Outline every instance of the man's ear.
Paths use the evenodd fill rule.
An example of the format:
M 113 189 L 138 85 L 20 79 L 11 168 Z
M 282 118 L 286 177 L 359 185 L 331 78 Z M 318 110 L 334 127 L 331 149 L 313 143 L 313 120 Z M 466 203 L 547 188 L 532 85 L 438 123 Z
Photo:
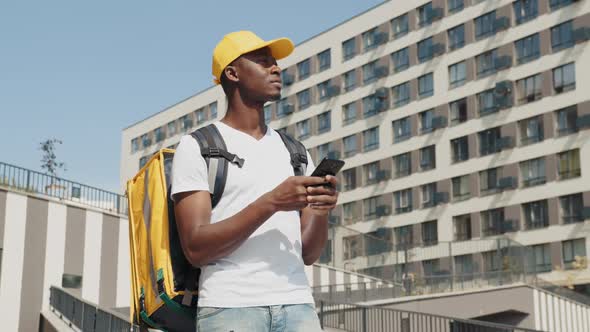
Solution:
M 224 73 L 225 75 L 227 80 L 233 82 L 238 82 L 239 80 L 237 71 L 235 66 L 231 65 L 229 65 L 224 69 Z

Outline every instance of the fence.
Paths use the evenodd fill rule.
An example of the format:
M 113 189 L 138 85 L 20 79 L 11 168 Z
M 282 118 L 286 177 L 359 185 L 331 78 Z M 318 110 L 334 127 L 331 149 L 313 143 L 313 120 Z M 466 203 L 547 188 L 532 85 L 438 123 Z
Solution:
M 86 185 L 23 168 L 0 162 L 0 187 L 6 187 L 11 189 L 35 194 L 39 194 L 57 198 L 63 200 L 74 202 L 120 214 L 127 214 L 127 201 L 125 196 Z
M 56 314 L 70 325 L 75 327 L 83 332 L 140 332 L 139 326 L 130 324 L 127 317 L 114 311 L 98 307 L 75 296 L 62 289 L 52 286 L 50 289 L 50 305 Z
M 316 299 L 316 306 L 319 310 L 319 317 L 322 328 L 328 327 L 353 332 L 384 332 L 388 331 L 405 332 L 537 332 L 537 330 L 522 328 L 506 325 L 466 319 L 461 319 L 438 315 L 403 310 L 347 304 L 335 304 Z

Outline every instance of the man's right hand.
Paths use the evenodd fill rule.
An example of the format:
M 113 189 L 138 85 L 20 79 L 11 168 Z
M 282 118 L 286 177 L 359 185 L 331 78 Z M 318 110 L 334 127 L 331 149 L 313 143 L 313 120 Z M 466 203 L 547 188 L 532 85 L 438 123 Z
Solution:
M 304 208 L 308 205 L 308 194 L 307 187 L 310 186 L 325 184 L 326 182 L 325 178 L 313 176 L 291 176 L 281 183 L 274 189 L 263 196 L 263 199 L 267 200 L 273 207 L 277 211 L 289 211 L 300 210 Z

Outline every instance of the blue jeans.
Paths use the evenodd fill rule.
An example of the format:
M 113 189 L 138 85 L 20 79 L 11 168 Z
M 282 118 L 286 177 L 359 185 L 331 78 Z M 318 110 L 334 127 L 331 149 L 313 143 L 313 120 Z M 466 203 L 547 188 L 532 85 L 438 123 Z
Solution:
M 318 317 L 313 304 L 297 304 L 293 305 L 278 305 L 254 307 L 232 308 L 199 307 L 197 313 L 197 332 L 240 332 L 244 331 L 249 332 L 318 332 L 322 331 Z

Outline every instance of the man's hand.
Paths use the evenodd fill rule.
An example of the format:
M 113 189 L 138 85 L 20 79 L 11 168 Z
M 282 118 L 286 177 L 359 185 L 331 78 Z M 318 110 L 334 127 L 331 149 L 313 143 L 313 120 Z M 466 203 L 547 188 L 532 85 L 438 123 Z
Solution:
M 310 194 L 308 190 L 311 186 L 317 186 L 326 183 L 326 179 L 320 177 L 302 176 L 291 176 L 281 183 L 274 189 L 263 196 L 263 198 L 271 204 L 275 211 L 294 211 L 301 210 L 311 203 L 309 200 Z M 325 195 L 320 193 L 315 195 Z
M 335 188 L 337 184 L 337 178 L 328 174 L 325 178 L 316 177 L 321 180 L 324 185 L 318 186 L 307 186 L 307 202 L 314 215 L 324 216 L 328 214 L 336 205 L 338 197 L 338 193 Z

